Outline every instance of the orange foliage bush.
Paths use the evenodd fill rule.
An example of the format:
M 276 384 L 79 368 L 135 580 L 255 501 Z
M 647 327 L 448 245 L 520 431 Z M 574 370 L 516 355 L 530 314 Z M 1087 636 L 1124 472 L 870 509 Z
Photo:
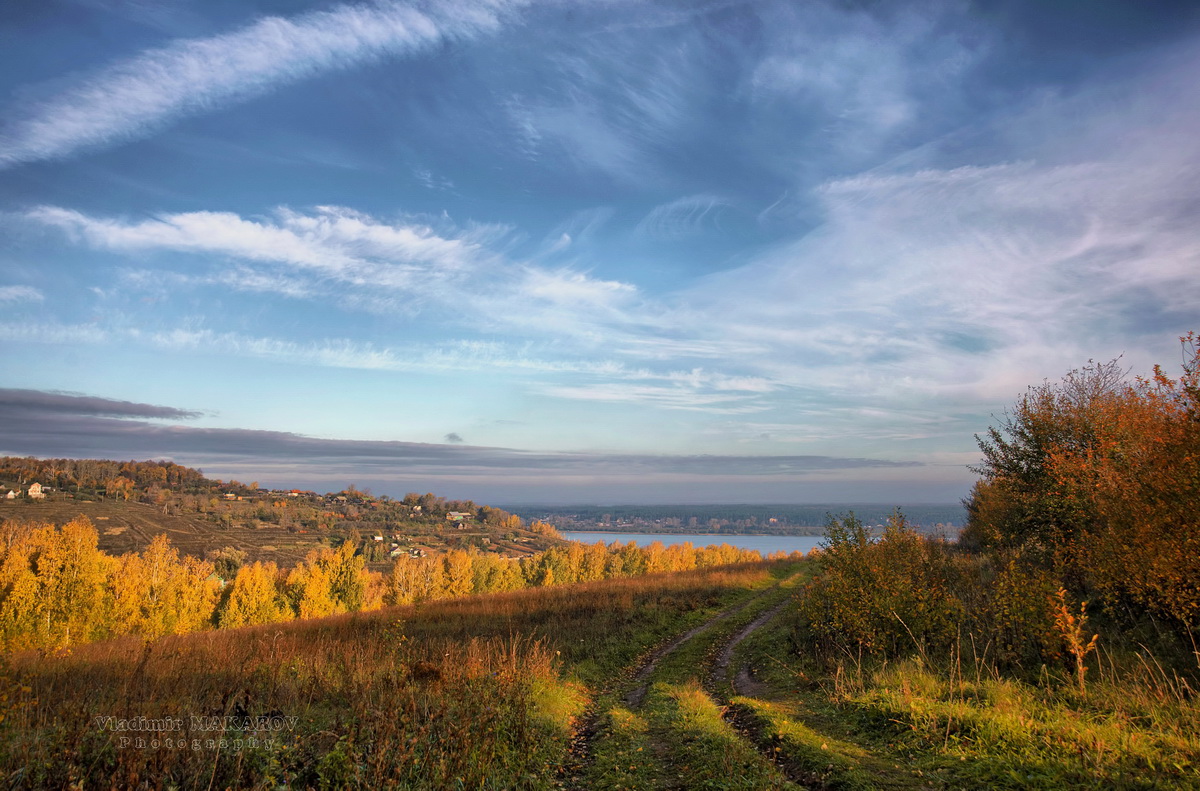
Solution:
M 1183 375 L 1173 380 L 1157 365 L 1151 378 L 1127 381 L 1116 360 L 1071 372 L 1059 383 L 1031 388 L 1001 426 L 979 440 L 986 460 L 979 470 L 983 476 L 967 502 L 969 517 L 963 543 L 987 550 L 1018 550 L 1026 560 L 1052 570 L 1071 588 L 1084 595 L 1097 594 L 1112 613 L 1118 609 L 1127 615 L 1145 612 L 1174 626 L 1180 636 L 1192 633 L 1200 615 L 1200 337 L 1193 333 L 1182 338 Z

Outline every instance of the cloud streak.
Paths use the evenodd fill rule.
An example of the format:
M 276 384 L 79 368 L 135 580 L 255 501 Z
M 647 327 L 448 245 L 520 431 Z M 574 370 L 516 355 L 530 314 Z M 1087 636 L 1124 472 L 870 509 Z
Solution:
M 29 286 L 4 286 L 0 288 L 0 303 L 40 302 L 44 302 L 44 296 L 40 290 Z
M 446 41 L 474 38 L 498 30 L 504 13 L 517 4 L 496 0 L 461 0 L 430 5 L 425 12 L 394 1 L 373 5 L 343 5 L 290 18 L 267 17 L 232 32 L 210 38 L 182 40 L 114 64 L 60 94 L 6 113 L 12 120 L 0 139 L 0 167 L 66 156 L 79 149 L 110 144 L 150 134 L 177 119 L 210 111 L 231 103 L 245 101 L 280 86 L 304 80 L 326 72 L 362 65 L 389 56 L 414 55 Z
M 6 388 L 0 388 L 0 410 L 9 418 L 16 420 L 53 419 L 57 416 L 67 415 L 121 418 L 150 418 L 179 420 L 199 417 L 203 414 L 198 411 L 90 396 L 73 393 Z
M 700 194 L 685 197 L 654 207 L 637 226 L 636 232 L 654 238 L 670 240 L 677 240 L 703 232 L 709 223 L 716 226 L 721 210 L 730 204 L 715 195 Z
M 236 463 L 251 470 L 256 463 L 267 467 L 287 463 L 311 476 L 327 465 L 349 465 L 367 475 L 427 474 L 496 477 L 548 474 L 576 479 L 597 476 L 621 477 L 642 474 L 707 477 L 801 477 L 848 470 L 889 469 L 922 466 L 915 462 L 808 455 L 766 456 L 621 454 L 569 452 L 534 452 L 508 448 L 469 446 L 447 434 L 447 445 L 392 441 L 319 439 L 288 432 L 216 428 L 197 428 L 149 423 L 135 418 L 189 419 L 199 412 L 78 395 L 25 390 L 0 390 L 0 423 L 11 427 L 0 441 L 0 453 L 56 457 L 170 457 L 187 464 Z

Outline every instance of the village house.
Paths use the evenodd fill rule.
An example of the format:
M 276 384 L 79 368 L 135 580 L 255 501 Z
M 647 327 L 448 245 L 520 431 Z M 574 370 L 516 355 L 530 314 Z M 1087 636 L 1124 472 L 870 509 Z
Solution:
M 13 500 L 11 499 L 16 499 L 16 492 L 12 490 L 9 490 L 6 496 L 6 499 Z
M 45 495 L 43 492 L 43 488 L 40 483 L 34 482 L 28 487 L 28 496 L 32 499 L 44 499 Z

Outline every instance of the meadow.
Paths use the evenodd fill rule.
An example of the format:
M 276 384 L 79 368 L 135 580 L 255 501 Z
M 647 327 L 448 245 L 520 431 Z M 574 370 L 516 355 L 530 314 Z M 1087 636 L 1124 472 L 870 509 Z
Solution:
M 575 725 L 598 696 L 619 685 L 641 656 L 679 630 L 763 590 L 788 569 L 787 563 L 761 563 L 487 595 L 302 621 L 142 640 L 126 638 L 52 651 L 15 653 L 5 660 L 0 766 L 15 787 L 133 787 L 141 783 L 176 788 L 281 787 L 553 788 L 565 781 Z

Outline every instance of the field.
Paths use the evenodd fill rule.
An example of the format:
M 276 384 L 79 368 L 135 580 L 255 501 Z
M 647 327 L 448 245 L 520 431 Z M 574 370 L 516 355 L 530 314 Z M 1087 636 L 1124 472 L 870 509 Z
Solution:
M 61 525 L 81 515 L 88 517 L 99 531 L 99 549 L 113 555 L 145 550 L 156 535 L 165 534 L 182 554 L 202 558 L 210 552 L 229 547 L 245 552 L 247 561 L 272 561 L 282 568 L 294 567 L 311 551 L 348 535 L 350 527 L 340 527 L 324 530 L 297 529 L 261 521 L 250 523 L 236 521 L 226 525 L 204 514 L 175 514 L 148 503 L 115 499 L 70 499 L 62 495 L 54 495 L 42 501 L 0 501 L 0 519 L 43 521 Z M 442 551 L 449 547 L 484 542 L 491 551 L 515 557 L 526 556 L 556 543 L 526 530 L 516 531 L 520 537 L 510 541 L 504 536 L 515 531 L 488 530 L 481 526 L 460 530 L 448 525 L 433 525 L 418 529 L 394 528 L 409 533 L 404 543 L 405 550 Z M 381 560 L 367 563 L 372 570 L 387 571 L 391 562 Z M 377 529 L 367 524 L 365 536 Z
M 1200 718 L 1184 688 L 1159 674 L 1095 680 L 1087 699 L 1073 693 L 1069 676 L 1032 684 L 1001 678 L 979 663 L 962 660 L 958 667 L 909 661 L 873 668 L 848 661 L 833 672 L 794 648 L 798 597 L 811 576 L 813 561 L 778 561 L 526 590 L 264 626 L 211 631 L 147 641 L 126 638 L 58 651 L 11 654 L 4 662 L 0 766 L 14 787 L 94 787 L 261 788 L 694 789 L 1200 788 Z
M 61 499 L 49 499 L 41 502 L 0 502 L 0 518 L 44 521 L 61 525 L 80 515 L 88 517 L 98 529 L 100 548 L 107 553 L 117 555 L 146 549 L 155 535 L 165 533 L 182 554 L 204 557 L 207 552 L 230 546 L 246 552 L 249 560 L 274 561 L 282 565 L 291 566 L 303 559 L 307 552 L 319 545 L 319 536 L 290 533 L 285 529 L 273 526 L 257 528 L 226 528 L 198 515 L 171 515 L 150 504 L 115 500 L 90 501 Z
M 181 787 L 376 787 L 388 783 L 426 788 L 554 788 L 569 782 L 583 749 L 571 741 L 590 714 L 644 664 L 646 655 L 675 635 L 763 592 L 793 569 L 788 563 L 752 565 L 548 588 L 254 628 L 221 630 L 153 641 L 119 640 L 48 654 L 15 654 L 5 669 L 7 711 L 1 724 L 3 771 L 21 787 L 59 787 L 71 784 L 131 786 L 141 781 Z M 170 730 L 150 731 L 141 726 L 177 722 Z

